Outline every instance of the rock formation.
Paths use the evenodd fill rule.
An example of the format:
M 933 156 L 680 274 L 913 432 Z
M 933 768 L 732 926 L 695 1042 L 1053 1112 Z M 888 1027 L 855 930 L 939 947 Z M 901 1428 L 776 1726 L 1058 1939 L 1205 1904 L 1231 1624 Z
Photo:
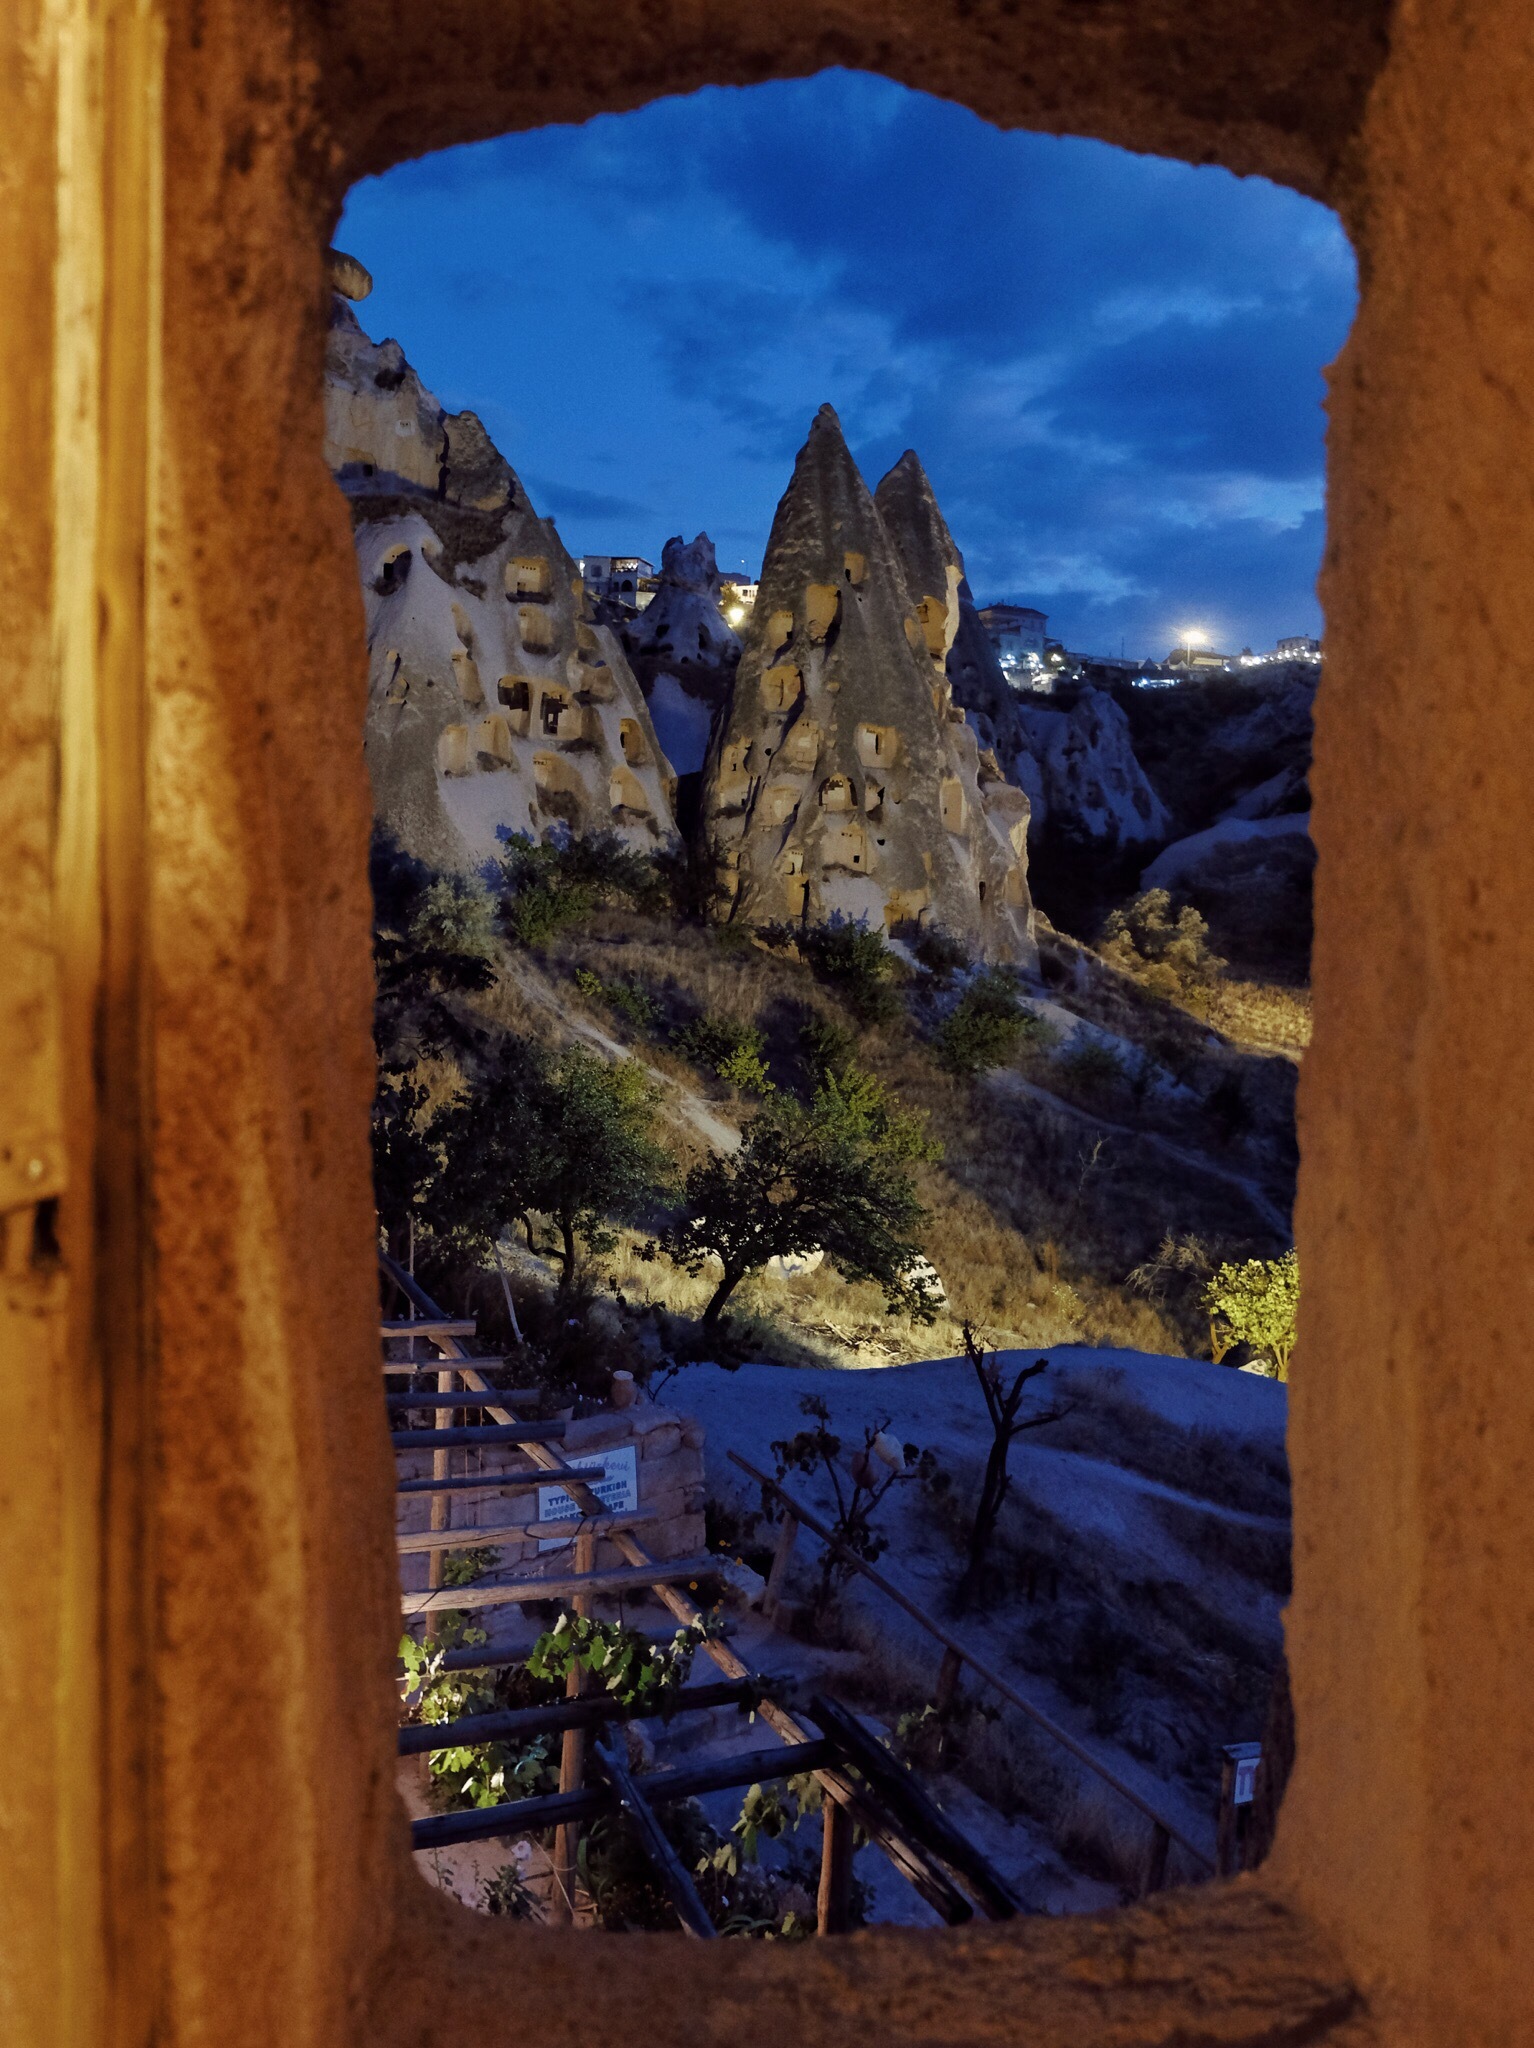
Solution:
M 990 958 L 1027 959 L 1032 949 L 1026 870 L 1027 802 L 1003 777 L 952 700 L 942 668 L 951 639 L 945 618 L 925 617 L 913 599 L 900 553 L 846 447 L 836 414 L 826 405 L 817 416 L 774 520 L 755 607 L 727 711 L 717 723 L 704 775 L 703 826 L 714 861 L 718 914 L 759 923 L 847 916 L 902 939 L 939 926 Z
M 880 482 L 874 501 L 897 548 L 932 657 L 942 663 L 956 703 L 964 711 L 982 747 L 991 750 L 1008 781 L 1021 783 L 1015 760 L 1025 741 L 1017 711 L 1017 694 L 1008 683 L 980 619 L 965 574 L 963 561 L 915 450 L 908 450 Z
M 494 857 L 507 833 L 539 836 L 558 823 L 578 832 L 612 829 L 641 852 L 674 843 L 674 778 L 616 632 L 589 620 L 581 577 L 550 522 L 539 518 L 519 481 L 473 413 L 448 414 L 422 385 L 395 341 L 372 343 L 340 296 L 335 301 L 326 365 L 327 460 L 350 504 L 364 596 L 371 670 L 364 745 L 377 815 L 406 850 L 436 867 L 470 870 Z
M 726 695 L 741 653 L 741 641 L 724 617 L 714 543 L 702 532 L 689 544 L 677 535 L 666 542 L 656 591 L 649 605 L 623 627 L 623 635 L 635 674 L 648 694 L 655 678 L 662 673 L 672 674 L 687 691 L 714 706 Z
M 1127 715 L 1107 692 L 1086 687 L 1072 698 L 1017 700 L 1017 714 L 1024 737 L 1025 754 L 1016 765 L 1033 804 L 1035 829 L 1048 828 L 1054 838 L 1100 855 L 1114 855 L 1155 845 L 1168 837 L 1174 826 L 1164 803 L 1149 783 L 1134 751 Z

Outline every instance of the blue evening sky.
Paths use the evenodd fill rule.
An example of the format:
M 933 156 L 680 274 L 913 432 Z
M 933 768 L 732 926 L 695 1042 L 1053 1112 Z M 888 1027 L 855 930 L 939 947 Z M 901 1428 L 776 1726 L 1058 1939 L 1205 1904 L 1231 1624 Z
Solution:
M 708 530 L 723 565 L 758 569 L 772 514 L 818 404 L 833 402 L 870 487 L 908 445 L 926 464 L 979 596 L 1037 603 L 1071 648 L 1161 655 L 1188 623 L 1230 648 L 1315 629 L 1324 482 L 1323 368 L 1343 343 L 1355 301 L 1354 259 L 1334 214 L 1283 188 L 1076 140 L 997 131 L 963 109 L 866 75 L 830 71 L 812 79 L 665 99 L 633 113 L 501 138 L 403 165 L 352 190 L 337 238 L 376 278 L 358 316 L 375 339 L 393 335 L 445 405 L 475 410 L 572 551 L 658 554 L 667 535 Z

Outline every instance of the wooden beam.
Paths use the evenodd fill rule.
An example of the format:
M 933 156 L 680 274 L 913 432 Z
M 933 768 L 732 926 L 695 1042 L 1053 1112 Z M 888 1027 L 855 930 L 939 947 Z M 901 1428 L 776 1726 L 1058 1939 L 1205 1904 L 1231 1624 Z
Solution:
M 808 1705 L 808 1716 L 822 1728 L 866 1780 L 875 1796 L 896 1818 L 970 1887 L 983 1911 L 993 1920 L 1008 1919 L 1030 1910 L 972 1842 L 946 1817 L 912 1776 L 846 1708 L 817 1694 Z
M 824 1936 L 848 1932 L 855 1842 L 855 1824 L 847 1807 L 827 1796 L 822 1805 L 822 1857 L 817 1903 L 817 1934 Z
M 460 1842 L 539 1833 L 559 1825 L 583 1823 L 615 1808 L 618 1800 L 610 1784 L 570 1793 L 556 1793 L 486 1808 L 427 1817 L 411 1823 L 413 1850 L 446 1847 Z M 645 1796 L 651 1805 L 798 1775 L 803 1771 L 820 1769 L 835 1760 L 835 1744 L 814 1737 L 805 1743 L 754 1751 L 706 1763 L 645 1775 Z
M 599 1740 L 594 1746 L 597 1762 L 633 1823 L 645 1855 L 665 1887 L 683 1931 L 697 1939 L 716 1939 L 716 1931 L 691 1877 L 615 1747 Z
M 396 1539 L 397 1551 L 402 1555 L 442 1549 L 492 1547 L 535 1538 L 568 1542 L 588 1532 L 598 1538 L 611 1534 L 616 1528 L 643 1524 L 649 1518 L 642 1511 L 627 1511 L 619 1515 L 581 1520 L 543 1523 L 532 1522 L 492 1527 L 462 1527 L 440 1531 L 428 1529 L 400 1534 Z
M 718 1569 L 719 1560 L 709 1554 L 665 1564 L 650 1562 L 639 1568 L 628 1567 L 547 1579 L 525 1579 L 507 1585 L 458 1587 L 401 1595 L 401 1612 L 407 1616 L 442 1610 L 471 1609 L 547 1600 L 572 1600 L 585 1595 L 637 1591 L 674 1579 L 696 1579 Z M 736 1676 L 751 1675 L 743 1668 Z
M 462 1337 L 476 1335 L 477 1323 L 473 1318 L 455 1319 L 443 1317 L 427 1318 L 416 1319 L 381 1319 L 380 1334 L 382 1340 L 425 1338 L 435 1341 L 444 1337 Z
M 404 1756 L 506 1739 L 526 1739 L 578 1725 L 598 1727 L 610 1722 L 665 1716 L 669 1722 L 676 1714 L 733 1705 L 743 1711 L 755 1708 L 762 1694 L 755 1684 L 722 1681 L 668 1691 L 659 1702 L 654 1694 L 621 1704 L 611 1695 L 597 1694 L 525 1708 L 499 1710 L 446 1722 L 405 1724 L 398 1730 L 397 1753 Z
M 390 1433 L 394 1450 L 423 1449 L 444 1452 L 451 1449 L 502 1444 L 523 1446 L 555 1442 L 564 1436 L 566 1426 L 563 1422 L 532 1425 L 514 1421 L 508 1425 L 453 1427 L 418 1430 L 401 1430 Z
M 589 1470 L 562 1467 L 556 1464 L 553 1468 L 495 1474 L 478 1474 L 441 1478 L 421 1478 L 398 1481 L 396 1494 L 432 1492 L 464 1492 L 484 1488 L 496 1488 L 507 1491 L 526 1491 L 552 1484 L 568 1485 L 589 1479 Z

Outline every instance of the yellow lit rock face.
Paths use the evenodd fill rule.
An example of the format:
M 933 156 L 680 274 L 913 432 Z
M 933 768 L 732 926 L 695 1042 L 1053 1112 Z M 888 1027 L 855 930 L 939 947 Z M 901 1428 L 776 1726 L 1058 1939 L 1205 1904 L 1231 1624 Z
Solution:
M 437 868 L 470 870 L 495 857 L 506 834 L 613 830 L 639 852 L 675 843 L 674 778 L 617 634 L 586 619 L 584 585 L 551 524 L 538 517 L 517 478 L 472 414 L 447 415 L 407 364 L 396 342 L 372 343 L 338 299 L 329 337 L 326 386 L 327 458 L 351 505 L 370 647 L 370 686 L 364 743 L 377 817 L 404 849 Z
M 1025 864 L 1027 799 L 1006 783 L 951 700 L 941 666 L 954 636 L 960 566 L 945 565 L 931 591 L 911 585 L 899 550 L 853 462 L 832 409 L 820 409 L 773 524 L 753 624 L 748 628 L 735 688 L 704 768 L 703 819 L 715 870 L 717 914 L 758 923 L 849 917 L 908 942 L 927 927 L 942 927 L 988 959 L 1025 960 L 1033 954 Z

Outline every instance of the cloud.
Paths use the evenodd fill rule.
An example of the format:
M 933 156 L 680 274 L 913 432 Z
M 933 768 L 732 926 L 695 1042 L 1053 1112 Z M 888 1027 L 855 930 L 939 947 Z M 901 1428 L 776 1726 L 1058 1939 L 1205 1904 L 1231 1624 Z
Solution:
M 353 192 L 340 235 L 379 280 L 367 325 L 396 333 L 428 384 L 491 421 L 506 453 L 583 549 L 632 547 L 654 557 L 665 534 L 705 526 L 755 565 L 793 460 L 819 402 L 835 403 L 870 483 L 909 445 L 921 453 L 981 594 L 1035 595 L 1074 646 L 1110 632 L 1148 646 L 1194 605 L 1240 643 L 1314 626 L 1324 475 L 1322 368 L 1344 339 L 1354 303 L 1353 259 L 1334 215 L 1264 181 L 1142 157 L 1082 140 L 999 131 L 961 108 L 865 75 L 831 72 L 751 89 L 714 89 L 581 125 L 522 133 L 403 166 Z
M 652 516 L 650 508 L 630 498 L 599 492 L 540 476 L 529 474 L 522 478 L 529 495 L 540 511 L 581 519 L 648 520 Z

